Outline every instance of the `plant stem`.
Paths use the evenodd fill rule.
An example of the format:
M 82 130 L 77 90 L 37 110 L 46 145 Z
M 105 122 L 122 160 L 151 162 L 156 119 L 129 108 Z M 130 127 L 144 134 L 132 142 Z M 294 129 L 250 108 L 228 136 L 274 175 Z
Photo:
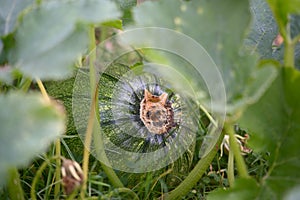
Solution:
M 91 102 L 90 113 L 87 128 L 85 136 L 84 147 L 83 158 L 83 162 L 82 166 L 83 170 L 83 183 L 80 194 L 81 199 L 84 199 L 85 197 L 85 192 L 87 187 L 88 169 L 89 157 L 89 153 L 92 137 L 93 129 L 95 118 L 95 109 L 94 111 L 95 105 L 95 98 L 92 98 L 92 104 Z
M 60 139 L 57 139 L 55 143 L 55 156 L 57 157 L 56 161 L 55 176 L 55 182 L 58 182 L 60 179 L 61 181 L 61 158 L 60 160 L 61 152 L 61 146 Z M 60 184 L 58 183 L 56 185 L 55 183 L 54 192 L 54 197 L 57 198 L 59 197 L 60 191 Z
M 295 65 L 294 62 L 294 54 L 295 48 L 294 50 L 295 45 L 289 40 L 285 40 L 284 55 L 284 66 L 289 67 L 293 67 L 293 69 Z
M 206 107 L 203 107 L 200 103 L 199 106 L 202 111 L 203 111 L 210 121 L 215 127 L 218 127 L 217 123 L 205 108 Z
M 179 199 L 181 197 L 187 194 L 192 188 L 199 180 L 205 172 L 214 158 L 224 137 L 224 133 L 222 132 L 219 137 L 215 145 L 216 148 L 214 148 L 204 157 L 200 159 L 194 168 L 179 186 L 178 186 L 164 197 L 162 197 L 162 199 L 169 200 Z
M 225 129 L 227 134 L 228 132 L 230 143 L 230 151 L 233 151 L 234 156 L 236 163 L 238 171 L 239 174 L 241 178 L 249 178 L 249 177 L 246 165 L 240 151 L 240 149 L 236 140 L 234 133 L 233 125 L 231 124 L 225 124 Z
M 32 183 L 30 195 L 32 200 L 36 200 L 36 193 L 35 188 L 39 178 L 40 178 L 41 175 L 43 171 L 46 167 L 48 163 L 45 160 L 42 165 L 40 167 L 36 173 L 36 175 L 35 175 Z
M 89 37 L 90 41 L 89 48 L 89 62 L 90 78 L 91 96 L 91 98 L 94 98 L 94 94 L 96 89 L 97 82 L 96 84 L 96 71 L 94 65 L 95 60 L 96 62 L 96 46 L 95 31 L 94 26 L 91 26 L 89 30 Z
M 58 182 L 61 178 L 61 172 L 60 170 L 61 166 L 61 162 L 60 158 L 61 154 L 61 146 L 60 139 L 57 139 L 55 143 L 55 156 L 57 157 L 56 161 L 55 178 L 55 182 Z M 42 94 L 42 95 L 46 101 L 50 103 L 51 101 L 49 96 L 41 80 L 40 79 L 36 79 L 38 86 Z M 60 191 L 60 184 L 55 184 L 54 191 L 54 197 L 57 198 L 58 198 Z
M 42 173 L 47 166 L 49 163 L 50 165 L 51 160 L 55 160 L 60 159 L 62 158 L 58 157 L 55 156 L 49 159 L 50 160 L 45 160 L 39 168 L 34 177 L 31 187 L 30 195 L 32 200 L 36 200 L 36 193 L 35 188 L 37 183 L 39 179 L 42 174 Z
M 32 82 L 32 80 L 28 78 L 26 79 L 23 81 L 22 80 L 21 87 L 20 89 L 24 92 L 27 92 Z
M 13 167 L 10 170 L 9 168 L 8 175 L 9 173 L 8 186 L 7 184 L 10 199 L 19 200 L 24 200 L 24 194 L 23 190 L 21 186 L 19 174 L 17 168 Z
M 118 188 L 115 190 L 119 193 L 126 193 L 131 195 L 133 200 L 139 200 L 139 198 L 136 193 L 131 190 L 132 189 L 126 188 Z
M 229 152 L 228 165 L 228 180 L 230 187 L 232 187 L 234 182 L 234 154 L 232 150 L 230 148 Z
M 40 79 L 36 79 L 38 86 L 41 92 L 44 99 L 48 102 L 50 102 L 50 99 L 44 86 L 41 80 Z
M 285 27 L 287 28 L 283 30 L 287 31 L 286 32 L 286 35 L 282 37 L 284 37 L 284 66 L 287 67 L 295 67 L 294 61 L 295 43 L 292 41 L 291 36 L 290 27 L 289 25 Z
M 80 192 L 81 199 L 84 199 L 87 186 L 88 168 L 89 156 L 89 152 L 91 144 L 93 133 L 93 131 L 98 130 L 99 132 L 99 129 L 97 129 L 97 124 L 96 122 L 95 124 L 96 113 L 99 115 L 98 102 L 98 97 L 97 76 L 96 71 L 94 65 L 95 60 L 96 62 L 96 46 L 95 31 L 94 26 L 91 26 L 89 30 L 90 45 L 89 48 L 90 51 L 89 58 L 90 80 L 91 94 L 92 101 L 90 109 L 90 114 L 87 127 L 85 141 L 84 145 L 83 166 L 84 182 Z M 118 177 L 115 173 L 114 170 L 102 163 L 101 164 L 103 169 L 112 183 L 115 187 L 124 187 L 122 183 Z M 103 159 L 107 160 L 105 153 L 101 153 L 101 157 L 105 157 Z M 96 116 L 99 121 L 98 123 L 100 123 L 100 117 Z
M 114 187 L 119 188 L 124 188 L 123 184 L 115 172 L 111 167 L 106 165 L 105 163 L 109 163 L 109 162 L 105 153 L 102 141 L 101 134 L 101 130 L 98 124 L 100 124 L 99 104 L 98 103 L 98 89 L 96 79 L 97 81 L 96 69 L 95 71 L 94 63 L 96 59 L 96 46 L 95 31 L 94 27 L 91 27 L 89 32 L 90 44 L 90 56 L 89 54 L 90 61 L 89 65 L 90 71 L 90 82 L 92 94 L 95 92 L 95 107 L 94 107 L 96 115 L 96 118 L 99 122 L 94 124 L 94 129 L 98 134 L 96 135 L 100 137 L 97 137 L 94 134 L 94 140 L 98 141 L 97 142 L 97 148 L 104 150 L 99 154 L 101 158 L 101 161 L 105 160 L 107 162 L 100 162 L 103 170 Z M 106 37 L 106 29 L 102 27 L 101 37 L 101 41 L 100 42 L 104 40 Z
M 95 149 L 96 153 L 96 154 L 100 159 L 99 161 L 103 170 L 112 184 L 115 188 L 123 188 L 124 186 L 123 184 L 113 169 L 109 166 L 106 165 L 110 163 L 106 155 L 104 148 L 101 131 L 99 124 L 100 124 L 99 108 L 97 108 L 98 113 L 97 111 L 96 113 L 98 121 L 98 123 L 95 123 L 94 130 L 99 134 L 94 134 L 93 136 L 93 140 L 97 145 Z M 98 98 L 96 101 L 97 102 Z M 97 107 L 98 103 L 96 106 Z
M 87 186 L 88 170 L 89 156 L 89 152 L 91 143 L 94 124 L 95 118 L 95 108 L 96 102 L 95 104 L 96 98 L 96 76 L 94 67 L 94 63 L 96 59 L 96 55 L 94 51 L 96 43 L 95 38 L 94 28 L 92 25 L 89 30 L 89 34 L 90 44 L 89 48 L 90 52 L 89 57 L 90 80 L 91 94 L 91 98 L 92 100 L 90 108 L 90 113 L 87 128 L 85 135 L 84 147 L 83 158 L 83 162 L 82 166 L 84 179 L 83 178 L 83 183 L 80 194 L 81 199 L 84 199 Z
M 117 188 L 121 188 L 125 186 L 123 184 L 117 175 L 111 167 L 104 165 L 106 164 L 101 163 L 102 168 L 105 173 L 114 187 Z

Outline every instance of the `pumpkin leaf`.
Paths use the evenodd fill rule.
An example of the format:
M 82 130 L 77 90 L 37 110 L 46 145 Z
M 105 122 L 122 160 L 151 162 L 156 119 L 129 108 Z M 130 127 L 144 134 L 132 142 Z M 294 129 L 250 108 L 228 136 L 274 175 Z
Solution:
M 250 7 L 252 15 L 252 22 L 250 26 L 250 30 L 244 42 L 245 46 L 250 52 L 257 53 L 260 57 L 260 59 L 274 59 L 282 63 L 283 63 L 284 47 L 283 42 L 276 45 L 272 45 L 275 39 L 279 33 L 278 26 L 269 5 L 266 1 L 254 0 L 250 0 Z M 291 37 L 293 38 L 300 33 L 300 23 L 299 15 L 291 15 L 289 24 L 290 24 Z M 300 65 L 300 44 L 298 43 L 295 48 L 295 64 L 299 69 Z
M 26 76 L 43 79 L 61 79 L 72 74 L 72 65 L 78 56 L 85 51 L 88 45 L 88 36 L 85 24 L 98 24 L 115 19 L 120 15 L 115 4 L 109 1 L 101 0 L 92 0 L 86 1 L 82 0 L 76 1 L 61 1 L 56 0 L 44 2 L 39 6 L 23 16 L 21 24 L 16 33 L 16 47 L 14 56 L 11 59 L 15 64 Z
M 16 25 L 18 17 L 21 11 L 30 5 L 35 1 L 31 0 L 14 0 L 10 1 L 2 0 L 0 2 L 1 7 L 0 8 L 0 36 L 3 36 L 13 32 L 14 29 Z
M 240 120 L 240 126 L 250 132 L 249 146 L 256 152 L 264 152 L 266 151 L 270 153 L 269 164 L 269 170 L 263 179 L 260 187 L 260 191 L 257 197 L 268 199 L 282 199 L 285 193 L 292 188 L 300 184 L 300 175 L 298 171 L 300 164 L 299 145 L 300 137 L 299 133 L 300 129 L 300 96 L 297 91 L 300 86 L 300 72 L 294 69 L 281 69 L 279 75 L 272 85 L 258 102 L 248 108 Z
M 269 3 L 270 7 L 274 14 L 274 16 L 278 24 L 281 29 L 285 29 L 289 22 L 289 14 L 300 14 L 300 2 L 297 0 L 268 0 L 267 2 Z M 283 35 L 285 39 L 285 37 L 287 36 Z
M 214 191 L 209 194 L 207 199 L 210 200 L 217 200 L 221 199 L 228 200 L 241 200 L 239 199 L 248 200 L 253 200 L 257 196 L 258 190 L 258 186 L 255 180 L 253 179 L 236 179 L 234 184 L 233 187 L 228 190 L 224 190 L 223 188 L 220 188 Z
M 257 56 L 251 55 L 247 52 L 243 50 L 243 39 L 251 17 L 249 9 L 249 3 L 246 1 L 241 1 L 231 0 L 226 2 L 222 1 L 178 1 L 164 0 L 166 1 L 146 2 L 134 9 L 135 19 L 138 27 L 163 27 L 172 29 L 183 33 L 191 37 L 204 47 L 218 67 L 225 85 L 227 101 L 227 112 L 234 113 L 239 109 L 252 102 L 257 101 L 263 92 L 271 83 L 276 76 L 276 70 L 268 66 L 263 70 L 256 66 Z M 178 48 L 184 49 L 189 52 L 189 48 L 184 48 L 184 45 L 178 45 Z M 165 38 L 160 40 L 162 42 L 169 42 L 170 38 L 168 40 Z M 248 93 L 243 92 L 250 89 L 254 92 Z M 268 74 L 268 76 L 258 75 L 261 73 Z M 190 54 L 197 53 L 190 50 Z M 261 85 L 254 84 L 259 81 Z M 208 79 L 215 77 L 204 77 Z M 173 41 L 175 46 L 177 41 Z M 185 68 L 180 71 L 187 70 Z M 234 7 L 229 5 L 235 5 Z M 260 91 L 257 93 L 254 91 Z
M 54 105 L 47 102 L 38 94 L 24 94 L 15 92 L 17 93 L 8 93 L 6 96 L 0 95 L 0 167 L 0 183 L 3 184 L 8 170 L 12 167 L 21 167 L 27 164 L 36 156 L 46 150 L 50 143 L 60 136 L 64 130 L 64 113 Z

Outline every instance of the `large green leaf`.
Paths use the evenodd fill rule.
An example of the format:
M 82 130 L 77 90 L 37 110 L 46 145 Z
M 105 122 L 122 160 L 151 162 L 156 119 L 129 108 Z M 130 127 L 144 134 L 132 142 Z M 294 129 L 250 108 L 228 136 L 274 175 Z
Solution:
M 88 42 L 88 36 L 86 28 L 83 24 L 88 23 L 96 24 L 118 18 L 119 12 L 114 3 L 104 0 L 86 0 L 70 1 L 72 0 L 63 1 L 55 0 L 51 1 L 43 2 L 39 7 L 31 11 L 22 18 L 22 22 L 17 31 L 16 38 L 16 52 L 12 56 L 16 66 L 26 75 L 32 77 L 38 77 L 42 79 L 59 79 L 71 74 L 72 71 L 70 66 L 83 51 L 87 48 Z
M 13 37 L 7 36 L 12 33 L 15 29 L 17 22 L 18 17 L 21 12 L 27 7 L 33 3 L 33 0 L 13 0 L 9 1 L 5 0 L 0 0 L 0 38 L 1 36 L 0 43 L 0 62 L 1 64 L 6 63 L 6 51 L 9 47 L 9 41 L 13 41 L 14 40 L 8 40 Z M 12 82 L 11 71 L 13 70 L 9 69 L 8 71 L 9 66 L 4 68 L 0 68 L 0 81 L 9 84 L 13 83 Z
M 248 1 L 231 0 L 227 1 L 216 0 L 210 1 L 179 1 L 166 0 L 155 2 L 145 2 L 134 10 L 135 18 L 136 22 L 139 27 L 147 26 L 164 27 L 176 30 L 186 34 L 194 39 L 205 48 L 218 66 L 225 84 L 227 97 L 227 108 L 230 113 L 250 102 L 256 101 L 261 96 L 257 94 L 263 94 L 262 90 L 268 87 L 276 74 L 276 70 L 268 66 L 263 70 L 255 66 L 257 57 L 249 54 L 241 50 L 245 31 L 250 21 L 250 14 Z M 245 93 L 249 86 L 252 91 L 261 91 L 258 93 Z M 261 76 L 260 73 L 268 74 L 266 76 Z M 260 82 L 260 85 L 254 84 Z M 254 85 L 256 89 L 252 90 Z
M 250 28 L 249 34 L 245 40 L 245 46 L 249 51 L 258 53 L 261 59 L 275 59 L 278 61 L 283 62 L 284 47 L 283 44 L 277 46 L 271 47 L 274 40 L 279 33 L 278 27 L 275 20 L 272 12 L 269 6 L 265 0 L 251 0 L 250 5 L 252 16 L 252 22 Z M 292 15 L 290 18 L 290 24 L 291 36 L 294 37 L 300 33 L 300 23 L 299 15 Z M 300 44 L 296 44 L 295 61 L 295 65 L 300 68 Z
M 253 52 L 257 52 L 263 58 L 275 58 L 279 59 L 279 54 L 278 53 L 279 47 L 276 51 L 272 49 L 272 43 L 278 33 L 278 28 L 275 20 L 267 2 L 263 0 L 251 0 L 250 3 L 252 16 L 252 21 L 249 34 L 245 40 L 245 44 L 248 49 Z
M 20 12 L 28 6 L 32 4 L 35 1 L 31 0 L 9 0 L 11 1 L 4 0 L 0 0 L 0 36 L 6 35 L 10 33 L 14 30 L 17 19 Z
M 299 171 L 300 165 L 300 156 L 299 152 L 300 130 L 300 95 L 298 91 L 300 86 L 300 72 L 294 69 L 282 69 L 280 75 L 262 98 L 255 104 L 249 107 L 241 118 L 240 123 L 241 127 L 247 129 L 251 135 L 249 142 L 250 147 L 255 151 L 263 152 L 267 150 L 270 154 L 269 165 L 270 165 L 268 173 L 263 178 L 259 197 L 267 199 L 281 199 L 288 189 L 300 184 L 300 175 Z
M 300 14 L 300 1 L 298 0 L 268 0 L 268 2 L 280 27 L 282 28 L 286 28 L 286 26 L 289 22 L 289 14 Z
M 47 102 L 39 95 L 35 94 L 9 93 L 9 94 L 0 96 L 0 184 L 3 184 L 7 170 L 11 167 L 26 165 L 29 161 L 40 153 L 43 153 L 51 142 L 62 134 L 64 130 L 64 117 L 63 112 L 54 105 Z
M 206 199 L 211 200 L 221 200 L 219 199 L 226 200 L 254 200 L 258 193 L 258 186 L 255 180 L 251 179 L 237 179 L 235 182 L 235 183 L 231 189 L 229 190 L 225 190 L 222 188 L 219 189 L 209 194 L 208 198 Z
M 240 120 L 240 126 L 249 131 L 250 135 L 249 145 L 255 152 L 263 152 L 267 151 L 270 155 L 268 171 L 262 179 L 259 185 L 252 180 L 236 180 L 235 185 L 228 190 L 219 189 L 211 194 L 208 199 L 270 199 L 274 200 L 279 199 L 294 199 L 299 193 L 294 190 L 299 190 L 300 180 L 300 175 L 299 171 L 300 165 L 299 145 L 300 137 L 300 95 L 298 92 L 300 85 L 300 72 L 294 69 L 280 69 L 280 74 L 263 96 L 259 101 L 248 108 Z

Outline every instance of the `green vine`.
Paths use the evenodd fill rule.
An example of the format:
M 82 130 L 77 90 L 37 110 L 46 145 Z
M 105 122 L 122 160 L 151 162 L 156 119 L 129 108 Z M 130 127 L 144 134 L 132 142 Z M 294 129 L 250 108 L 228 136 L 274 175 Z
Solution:
M 8 172 L 9 176 L 8 185 L 8 189 L 9 195 L 11 199 L 20 200 L 24 200 L 24 193 L 22 187 L 21 188 L 20 176 L 18 171 L 17 168 L 13 167 Z
M 61 180 L 61 174 L 60 170 L 61 166 L 61 158 L 60 160 L 61 154 L 61 146 L 60 139 L 57 139 L 55 143 L 55 156 L 57 157 L 56 162 L 55 176 L 55 180 L 57 181 Z M 39 79 L 37 79 L 37 83 L 40 90 L 42 94 L 44 99 L 48 102 L 49 102 L 50 104 L 51 100 L 41 80 Z M 57 197 L 59 196 L 60 192 L 60 184 L 55 184 L 54 192 L 54 196 Z
M 53 160 L 61 159 L 61 157 L 53 156 L 55 157 L 49 158 L 51 159 L 46 159 L 39 168 L 34 177 L 31 187 L 30 196 L 32 200 L 37 200 L 36 195 L 36 186 L 42 174 L 42 173 L 45 169 L 51 162 Z M 59 183 L 56 184 L 59 185 Z M 59 169 L 60 171 L 60 168 Z
M 230 186 L 232 187 L 234 183 L 234 154 L 232 149 L 229 150 L 228 165 L 228 181 Z
M 289 37 L 287 37 L 284 41 L 285 46 L 284 55 L 284 65 L 287 67 L 292 67 L 294 68 L 295 66 L 294 59 L 295 45 Z
M 230 143 L 230 151 L 232 151 L 235 159 L 238 172 L 240 176 L 240 177 L 245 178 L 249 178 L 248 171 L 245 163 L 240 150 L 238 143 L 237 143 L 234 131 L 233 125 L 231 124 L 225 124 L 225 130 L 227 134 L 228 132 Z
M 93 132 L 97 130 L 97 123 L 95 123 L 95 119 L 98 119 L 98 124 L 100 119 L 99 115 L 98 102 L 98 95 L 97 78 L 94 62 L 96 59 L 96 50 L 95 52 L 96 47 L 95 30 L 94 26 L 91 26 L 89 30 L 90 45 L 89 48 L 90 52 L 89 57 L 90 81 L 91 91 L 91 95 L 92 101 L 90 109 L 90 114 L 88 122 L 87 130 L 86 130 L 84 146 L 83 165 L 84 182 L 80 195 L 82 199 L 84 199 L 87 186 L 88 168 L 89 158 L 89 154 L 93 133 Z M 124 187 L 121 181 L 112 168 L 101 163 L 103 169 L 109 179 L 116 188 L 122 188 Z M 101 154 L 102 159 L 107 160 L 105 153 Z
M 219 137 L 216 143 L 214 148 L 204 157 L 200 159 L 194 168 L 182 182 L 173 190 L 167 194 L 165 194 L 160 198 L 163 199 L 169 200 L 178 199 L 188 193 L 200 179 L 206 171 L 209 166 L 214 158 L 215 158 L 217 151 L 218 153 L 219 147 L 224 137 L 224 133 L 222 132 Z

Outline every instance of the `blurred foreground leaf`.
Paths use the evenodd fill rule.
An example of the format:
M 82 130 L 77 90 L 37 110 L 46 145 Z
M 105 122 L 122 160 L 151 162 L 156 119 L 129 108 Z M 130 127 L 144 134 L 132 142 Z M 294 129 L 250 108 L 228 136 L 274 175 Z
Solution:
M 300 72 L 294 69 L 281 69 L 279 76 L 265 94 L 258 102 L 247 109 L 240 121 L 240 125 L 251 133 L 249 143 L 250 147 L 255 151 L 260 152 L 264 152 L 266 151 L 270 153 L 269 166 L 269 170 L 263 179 L 258 196 L 261 199 L 282 199 L 284 194 L 293 187 L 300 184 L 300 175 L 299 171 L 300 165 L 300 156 L 299 152 L 300 130 L 300 95 L 298 91 L 300 86 Z
M 221 200 L 219 199 L 226 200 L 242 200 L 240 199 L 247 200 L 253 200 L 257 196 L 258 190 L 258 186 L 254 179 L 237 179 L 235 182 L 235 183 L 231 189 L 227 190 L 225 190 L 221 188 L 209 194 L 208 198 L 206 199 L 211 200 Z
M 295 199 L 300 194 L 294 190 L 299 189 L 300 181 L 300 176 L 299 172 L 300 164 L 299 146 L 300 136 L 299 134 L 300 130 L 300 95 L 297 91 L 300 86 L 300 72 L 290 68 L 280 69 L 280 74 L 260 100 L 248 108 L 240 120 L 240 125 L 251 133 L 250 135 L 249 146 L 256 152 L 270 152 L 269 167 L 268 171 L 262 179 L 259 185 L 252 179 L 245 180 L 237 179 L 234 186 L 227 190 L 219 189 L 211 194 L 208 199 L 268 199 Z
M 26 75 L 34 78 L 49 79 L 61 79 L 71 74 L 72 70 L 72 65 L 78 56 L 86 50 L 89 41 L 88 37 L 86 24 L 99 24 L 107 21 L 116 19 L 119 15 L 116 5 L 112 2 L 103 0 L 90 0 L 86 1 L 82 0 L 72 1 L 71 0 L 63 1 L 54 0 L 45 2 L 35 9 L 31 11 L 22 18 L 21 26 L 18 28 L 16 36 L 16 52 L 13 53 L 11 59 L 15 61 L 15 65 Z
M 0 184 L 4 183 L 7 170 L 12 167 L 18 167 L 26 165 L 32 159 L 39 154 L 46 150 L 49 144 L 62 134 L 64 130 L 64 113 L 52 104 L 46 102 L 40 95 L 35 94 L 10 93 L 4 96 L 0 95 L 0 178 Z
M 139 27 L 148 26 L 157 27 L 164 27 L 173 29 L 183 33 L 191 37 L 204 47 L 217 65 L 224 81 L 226 90 L 227 102 L 227 111 L 233 113 L 238 109 L 249 103 L 256 102 L 267 87 L 268 87 L 276 75 L 276 70 L 269 66 L 265 66 L 263 70 L 256 66 L 257 57 L 241 50 L 246 30 L 250 21 L 250 14 L 248 1 L 231 0 L 227 2 L 218 0 L 208 1 L 188 1 L 190 2 L 165 0 L 156 2 L 145 2 L 135 9 L 135 19 Z M 184 48 L 188 51 L 189 49 L 182 46 L 179 48 Z M 169 40 L 165 37 L 165 41 Z M 176 44 L 176 40 L 172 43 Z M 198 52 L 190 52 L 190 54 Z M 251 92 L 244 92 L 251 90 Z M 261 84 L 256 84 L 258 82 Z
M 28 6 L 32 4 L 35 1 L 33 0 L 13 0 L 9 1 L 5 0 L 0 0 L 0 36 L 6 35 L 10 33 L 14 30 L 17 19 L 20 12 Z

